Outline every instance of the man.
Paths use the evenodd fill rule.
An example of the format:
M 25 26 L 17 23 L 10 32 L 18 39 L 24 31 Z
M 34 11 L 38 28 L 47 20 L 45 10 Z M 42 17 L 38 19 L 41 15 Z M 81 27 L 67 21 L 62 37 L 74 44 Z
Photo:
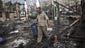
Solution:
M 37 10 L 38 12 L 37 20 L 38 26 L 38 34 L 37 43 L 40 43 L 42 40 L 43 32 L 47 38 L 48 36 L 47 32 L 48 20 L 49 20 L 46 14 L 42 11 L 41 7 L 36 8 L 39 10 Z

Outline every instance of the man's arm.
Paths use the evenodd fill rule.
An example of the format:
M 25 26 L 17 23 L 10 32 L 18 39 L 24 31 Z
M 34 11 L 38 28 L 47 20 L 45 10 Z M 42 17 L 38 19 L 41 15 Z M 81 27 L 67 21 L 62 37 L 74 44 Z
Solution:
M 47 26 L 49 26 L 49 19 L 47 15 L 45 13 L 45 18 L 47 21 Z
M 47 20 L 49 20 L 48 16 L 45 14 L 46 21 Z

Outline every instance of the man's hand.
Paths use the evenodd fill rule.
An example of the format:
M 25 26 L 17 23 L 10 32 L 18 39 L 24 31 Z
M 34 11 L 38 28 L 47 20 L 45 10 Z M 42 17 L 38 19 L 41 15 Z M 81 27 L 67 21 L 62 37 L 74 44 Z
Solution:
M 50 24 L 49 20 L 47 20 L 47 21 L 47 25 L 49 28 Z
M 48 26 L 54 26 L 53 21 L 51 20 L 48 21 Z

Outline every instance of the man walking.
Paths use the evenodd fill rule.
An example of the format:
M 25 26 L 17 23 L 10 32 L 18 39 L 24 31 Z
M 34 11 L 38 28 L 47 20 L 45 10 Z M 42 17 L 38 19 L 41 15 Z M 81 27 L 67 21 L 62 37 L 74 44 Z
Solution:
M 41 7 L 39 7 L 37 8 L 38 14 L 37 18 L 38 28 L 38 34 L 37 43 L 40 43 L 42 41 L 43 33 L 44 33 L 47 38 L 48 36 L 47 32 L 48 20 L 49 20 L 47 15 L 42 11 Z

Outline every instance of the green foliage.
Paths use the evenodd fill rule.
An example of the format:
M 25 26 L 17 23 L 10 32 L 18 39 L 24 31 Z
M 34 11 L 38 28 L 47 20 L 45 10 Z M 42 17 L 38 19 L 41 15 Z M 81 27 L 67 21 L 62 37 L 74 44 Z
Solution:
M 9 11 L 13 10 L 14 12 L 16 9 L 16 3 L 13 4 L 10 0 L 9 2 L 6 2 L 5 5 L 5 9 Z
M 2 0 L 0 0 L 0 4 L 2 4 Z
M 2 4 L 3 4 L 2 0 L 0 0 L 0 8 L 2 8 Z

